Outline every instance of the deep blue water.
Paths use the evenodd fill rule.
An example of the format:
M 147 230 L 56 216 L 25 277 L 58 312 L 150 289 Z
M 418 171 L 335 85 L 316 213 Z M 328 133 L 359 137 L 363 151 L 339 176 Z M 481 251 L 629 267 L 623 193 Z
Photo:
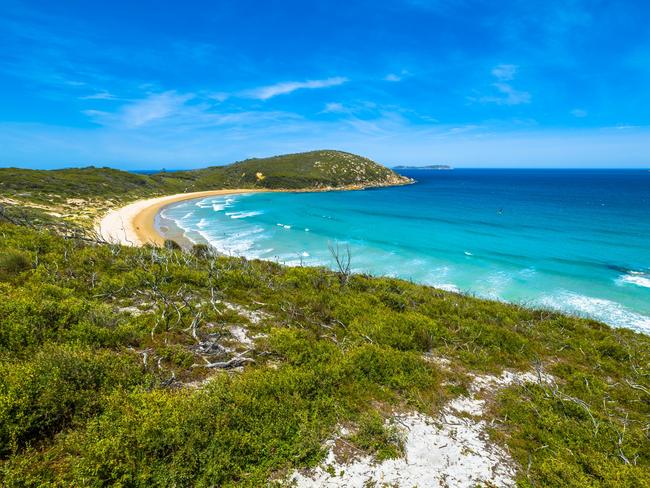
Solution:
M 257 194 L 215 197 L 178 203 L 163 210 L 162 216 L 174 220 L 192 240 L 206 240 L 225 253 L 275 260 L 289 264 L 333 265 L 327 243 L 351 246 L 353 270 L 400 277 L 448 289 L 470 292 L 480 296 L 560 309 L 568 312 L 593 317 L 616 326 L 624 326 L 650 332 L 650 171 L 636 170 L 457 170 L 448 171 L 404 170 L 419 182 L 410 186 L 351 192 Z

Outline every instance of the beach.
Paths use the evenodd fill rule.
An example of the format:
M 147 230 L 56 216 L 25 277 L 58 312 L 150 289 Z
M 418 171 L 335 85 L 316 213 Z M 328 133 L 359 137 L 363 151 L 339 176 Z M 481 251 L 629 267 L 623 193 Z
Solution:
M 163 245 L 165 238 L 155 228 L 156 217 L 162 208 L 168 205 L 191 199 L 248 193 L 276 192 L 287 193 L 302 193 L 350 191 L 393 186 L 400 186 L 413 183 L 413 180 L 398 185 L 394 183 L 369 185 L 353 184 L 336 187 L 308 188 L 304 189 L 225 189 L 183 193 L 147 199 L 143 199 L 113 210 L 106 214 L 95 227 L 96 232 L 105 240 L 109 242 L 132 246 L 141 246 L 147 244 Z
M 147 244 L 162 245 L 165 238 L 159 234 L 155 227 L 155 217 L 162 208 L 170 204 L 191 199 L 234 194 L 263 192 L 268 190 L 238 189 L 228 189 L 226 190 L 215 190 L 177 194 L 148 199 L 143 199 L 111 211 L 103 217 L 96 227 L 98 233 L 105 241 L 131 246 L 141 246 Z

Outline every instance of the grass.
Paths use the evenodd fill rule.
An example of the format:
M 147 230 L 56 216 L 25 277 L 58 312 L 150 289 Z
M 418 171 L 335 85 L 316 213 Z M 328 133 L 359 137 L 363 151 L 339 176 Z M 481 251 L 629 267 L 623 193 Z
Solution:
M 451 293 L 399 280 L 353 275 L 346 281 L 327 269 L 278 266 L 273 263 L 215 256 L 201 248 L 193 253 L 175 249 L 98 245 L 4 222 L 0 224 L 0 296 L 0 477 L 2 486 L 261 486 L 294 468 L 313 466 L 323 458 L 323 442 L 342 425 L 357 426 L 350 443 L 385 459 L 401 455 L 400 438 L 384 424 L 381 405 L 435 415 L 447 400 L 465 392 L 473 374 L 498 373 L 504 369 L 531 370 L 537 365 L 556 378 L 556 386 L 529 385 L 508 388 L 491 400 L 492 440 L 508 448 L 518 464 L 518 483 L 522 486 L 648 486 L 650 482 L 650 338 L 625 329 L 612 329 L 598 322 Z M 207 367 L 204 356 L 212 363 L 237 356 L 249 359 L 238 373 Z M 235 342 L 230 328 L 243 326 L 251 337 L 258 336 L 253 347 Z M 449 359 L 449 368 L 440 368 L 425 358 L 433 356 Z M 250 321 L 252 311 L 262 319 Z

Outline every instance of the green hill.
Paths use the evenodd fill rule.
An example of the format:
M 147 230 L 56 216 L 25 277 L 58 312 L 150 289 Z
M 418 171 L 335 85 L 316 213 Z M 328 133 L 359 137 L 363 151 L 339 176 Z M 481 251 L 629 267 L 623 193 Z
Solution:
M 322 150 L 317 151 L 241 161 L 228 165 L 188 171 L 164 172 L 148 175 L 139 174 L 108 168 L 89 167 L 54 170 L 32 170 L 12 168 L 0 168 L 0 205 L 13 212 L 19 211 L 30 213 L 30 218 L 42 222 L 49 220 L 48 216 L 63 217 L 66 221 L 89 227 L 98 216 L 110 208 L 136 199 L 169 194 L 228 188 L 258 188 L 300 190 L 355 189 L 407 184 L 413 181 L 369 159 L 342 151 Z
M 326 188 L 359 187 L 370 187 L 396 185 L 408 183 L 410 179 L 401 176 L 389 169 L 369 159 L 346 152 L 327 150 L 316 151 L 241 161 L 224 167 L 215 167 L 188 173 L 194 177 L 197 185 L 204 187 L 212 181 L 231 187 L 250 187 L 302 189 L 307 188 L 321 189 Z M 186 175 L 174 174 L 174 177 L 182 177 Z
M 198 191 L 223 188 L 323 189 L 330 188 L 358 188 L 405 184 L 412 181 L 367 158 L 339 151 L 323 150 L 310 152 L 247 160 L 224 166 L 215 166 L 203 169 L 144 175 L 108 168 L 98 168 L 92 167 L 55 170 L 32 170 L 12 168 L 0 168 L 0 195 L 44 201 L 58 201 L 68 198 L 100 197 L 109 198 L 133 198 L 164 193 Z

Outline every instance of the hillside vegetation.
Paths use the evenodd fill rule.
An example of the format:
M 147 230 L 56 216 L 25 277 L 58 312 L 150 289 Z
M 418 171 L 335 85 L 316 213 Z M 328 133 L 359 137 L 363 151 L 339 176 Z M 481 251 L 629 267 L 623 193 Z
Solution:
M 44 202 L 58 202 L 73 198 L 113 198 L 118 199 L 142 197 L 174 192 L 187 192 L 226 188 L 322 189 L 329 188 L 370 187 L 403 184 L 412 181 L 367 158 L 339 151 L 322 150 L 316 151 L 240 161 L 229 165 L 186 171 L 163 172 L 147 175 L 106 168 L 89 167 L 54 170 L 33 170 L 13 168 L 0 168 L 0 196 Z
M 0 168 L 0 205 L 29 213 L 31 218 L 41 222 L 50 221 L 50 217 L 61 218 L 70 223 L 91 227 L 96 218 L 109 209 L 136 199 L 178 193 L 231 188 L 261 188 L 299 190 L 316 189 L 366 188 L 410 183 L 410 179 L 400 176 L 389 169 L 366 158 L 341 151 L 323 150 L 243 161 L 224 166 L 216 166 L 192 171 L 163 172 L 149 175 L 137 174 L 109 168 L 78 168 L 55 170 L 31 170 L 11 168 Z
M 394 279 L 342 274 L 318 268 L 290 268 L 267 262 L 215 256 L 203 245 L 189 253 L 152 247 L 130 248 L 59 237 L 48 232 L 0 222 L 0 433 L 0 485 L 5 486 L 266 486 L 270 479 L 280 485 L 293 469 L 314 466 L 324 458 L 323 443 L 345 427 L 351 433 L 341 440 L 349 453 L 363 453 L 383 459 L 403 456 L 401 438 L 383 422 L 397 412 L 420 412 L 435 419 L 445 404 L 466 393 L 477 375 L 500 374 L 503 370 L 536 372 L 553 378 L 552 383 L 534 382 L 492 391 L 483 399 L 491 441 L 509 451 L 520 487 L 650 486 L 650 338 L 627 330 L 615 330 L 597 322 L 455 294 Z
M 407 183 L 411 180 L 401 176 L 389 169 L 366 158 L 352 154 L 339 151 L 322 150 L 260 159 L 249 159 L 221 168 L 209 168 L 205 170 L 199 170 L 198 180 L 204 185 L 213 178 L 216 183 L 222 178 L 224 187 L 239 187 L 288 188 L 292 189 L 313 188 L 368 187 L 394 185 Z

